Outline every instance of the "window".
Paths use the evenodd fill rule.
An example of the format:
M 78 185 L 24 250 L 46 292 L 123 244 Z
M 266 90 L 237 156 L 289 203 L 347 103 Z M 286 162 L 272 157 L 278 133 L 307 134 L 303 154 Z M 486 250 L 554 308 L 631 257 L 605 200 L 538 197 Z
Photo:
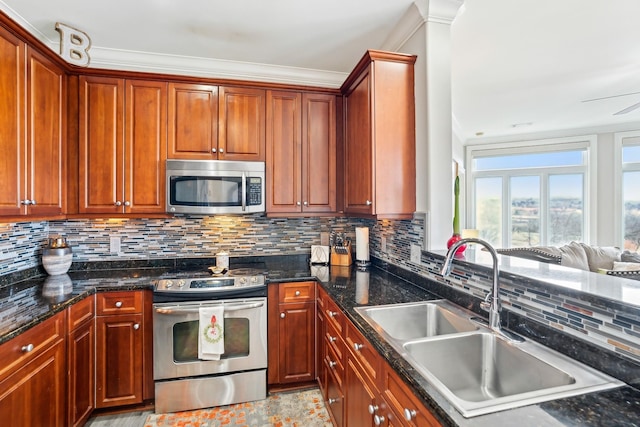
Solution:
M 498 247 L 521 247 L 545 245 L 559 246 L 574 241 L 588 241 L 588 200 L 590 152 L 595 144 L 595 138 L 569 138 L 521 143 L 497 144 L 467 147 L 467 168 L 471 176 L 467 187 L 470 227 L 479 229 L 480 237 Z
M 635 138 L 625 138 L 622 142 L 622 199 L 623 225 L 622 236 L 624 249 L 636 252 L 640 251 L 640 137 Z

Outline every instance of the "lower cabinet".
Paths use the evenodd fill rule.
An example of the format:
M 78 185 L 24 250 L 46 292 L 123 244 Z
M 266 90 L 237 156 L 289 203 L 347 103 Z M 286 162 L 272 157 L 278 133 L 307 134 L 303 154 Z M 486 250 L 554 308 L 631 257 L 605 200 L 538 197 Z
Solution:
M 317 331 L 317 341 L 323 362 L 319 364 L 319 382 L 324 399 L 334 425 L 338 427 L 383 426 L 406 426 L 437 427 L 441 426 L 429 410 L 425 407 L 350 320 L 346 319 L 335 303 L 323 289 L 318 287 L 318 321 L 322 322 Z
M 268 317 L 271 345 L 269 346 L 268 379 L 268 384 L 287 384 L 314 381 L 316 377 L 315 356 L 315 333 L 316 323 L 315 282 L 292 282 L 269 286 L 268 294 Z
M 0 346 L 0 358 L 3 362 L 0 368 L 0 418 L 4 426 L 33 426 L 52 427 L 65 425 L 66 380 L 65 345 L 65 312 L 61 312 L 13 339 Z
M 127 291 L 100 293 L 96 295 L 97 310 L 96 323 L 96 408 L 105 408 L 143 403 L 143 354 L 144 333 L 143 322 L 143 291 Z
M 94 408 L 95 398 L 95 297 L 92 295 L 68 308 L 68 311 L 67 367 L 68 375 L 68 426 L 79 426 L 84 424 L 91 414 Z

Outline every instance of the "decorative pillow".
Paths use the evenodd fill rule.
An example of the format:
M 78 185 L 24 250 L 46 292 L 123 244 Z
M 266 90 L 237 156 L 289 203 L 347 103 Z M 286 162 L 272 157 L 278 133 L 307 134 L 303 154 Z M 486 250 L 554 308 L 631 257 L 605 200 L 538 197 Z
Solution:
M 640 263 L 640 253 L 627 251 L 624 251 L 621 255 L 621 261 L 624 262 L 629 262 Z
M 543 247 L 526 247 L 518 248 L 496 249 L 496 252 L 503 255 L 515 256 L 521 258 L 548 263 L 560 264 L 562 256 L 558 248 L 552 247 Z
M 632 262 L 613 262 L 613 270 L 616 271 L 640 271 L 640 263 Z
M 609 270 L 613 268 L 613 261 L 621 261 L 621 250 L 616 247 L 605 247 L 593 246 L 583 243 L 579 243 L 583 248 L 587 258 L 588 264 L 588 269 L 593 272 L 597 272 L 600 268 Z
M 584 249 L 580 243 L 576 242 L 571 242 L 570 244 L 558 248 L 562 255 L 561 265 L 569 267 L 577 268 L 583 270 L 589 271 L 589 265 L 588 261 L 587 256 Z

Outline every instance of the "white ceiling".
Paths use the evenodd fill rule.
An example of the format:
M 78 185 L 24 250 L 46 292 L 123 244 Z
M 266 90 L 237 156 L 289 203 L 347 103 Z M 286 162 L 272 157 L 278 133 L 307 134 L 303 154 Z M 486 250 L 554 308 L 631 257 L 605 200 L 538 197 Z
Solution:
M 640 108 L 617 117 L 612 114 L 640 102 L 640 0 L 466 0 L 452 27 L 452 96 L 454 129 L 463 141 L 481 141 L 493 138 L 579 128 L 640 128 Z M 216 69 L 215 76 L 253 79 L 252 71 L 258 63 L 264 80 L 338 87 L 367 48 L 379 48 L 414 0 L 114 0 L 102 1 L 78 0 L 0 0 L 0 8 L 55 50 L 59 39 L 54 23 L 60 22 L 86 32 L 92 39 L 92 66 L 143 70 L 208 75 L 209 68 Z

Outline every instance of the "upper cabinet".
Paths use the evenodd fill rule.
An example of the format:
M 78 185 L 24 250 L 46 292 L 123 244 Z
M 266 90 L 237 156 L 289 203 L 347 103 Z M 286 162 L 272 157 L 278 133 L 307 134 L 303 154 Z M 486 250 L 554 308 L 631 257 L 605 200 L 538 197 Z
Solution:
M 396 219 L 411 219 L 414 213 L 416 193 L 415 160 L 414 64 L 417 56 L 369 50 L 363 57 L 343 85 L 341 89 L 345 97 L 345 213 L 364 217 Z
M 336 96 L 328 94 L 304 93 L 286 91 L 267 91 L 267 162 L 267 203 L 266 210 L 269 215 L 324 214 L 336 212 Z
M 80 99 L 79 108 L 79 213 L 98 214 L 114 214 L 163 213 L 165 209 L 165 189 L 164 185 L 166 152 L 167 94 L 167 83 L 154 81 L 128 80 L 105 77 L 81 76 L 79 84 Z
M 0 142 L 0 180 L 3 184 L 3 190 L 0 194 L 0 216 L 54 216 L 62 214 L 65 206 L 66 156 L 65 130 L 66 110 L 66 76 L 62 69 L 6 30 L 0 28 L 0 120 Z
M 222 87 L 207 85 L 180 83 L 169 83 L 168 158 L 175 159 L 234 160 L 265 161 L 265 91 L 261 89 L 230 87 Z

